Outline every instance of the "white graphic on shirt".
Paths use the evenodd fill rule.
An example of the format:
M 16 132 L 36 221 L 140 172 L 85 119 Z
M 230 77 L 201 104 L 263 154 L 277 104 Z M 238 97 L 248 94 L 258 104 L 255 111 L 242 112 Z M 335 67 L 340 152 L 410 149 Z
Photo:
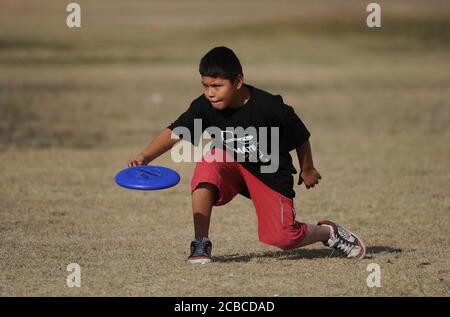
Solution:
M 270 158 L 265 154 L 258 148 L 258 143 L 254 139 L 254 135 L 246 135 L 242 137 L 235 137 L 234 132 L 225 130 L 225 131 L 221 130 L 221 138 L 223 143 L 225 147 L 231 150 L 240 155 L 243 155 L 251 160 L 255 161 L 259 160 L 264 163 L 269 162 Z M 234 145 L 236 141 L 236 149 Z

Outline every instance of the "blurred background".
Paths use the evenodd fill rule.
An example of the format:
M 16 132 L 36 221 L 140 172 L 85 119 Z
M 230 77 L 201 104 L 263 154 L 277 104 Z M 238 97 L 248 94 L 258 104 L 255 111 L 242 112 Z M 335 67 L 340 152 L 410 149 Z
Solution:
M 1 109 L 1 148 L 21 147 L 30 148 L 89 148 L 101 146 L 140 145 L 153 133 L 162 128 L 160 122 L 169 122 L 200 93 L 198 70 L 199 59 L 212 47 L 224 45 L 233 49 L 242 61 L 247 81 L 271 92 L 282 94 L 295 106 L 299 106 L 309 122 L 323 129 L 350 129 L 354 134 L 388 132 L 410 135 L 409 129 L 440 133 L 448 127 L 447 89 L 448 85 L 449 6 L 447 1 L 378 1 L 382 8 L 382 28 L 366 27 L 367 1 L 80 1 L 82 28 L 66 27 L 66 1 L 2 1 L 0 17 Z
M 324 216 L 340 220 L 361 233 L 372 246 L 368 255 L 379 262 L 391 261 L 394 254 L 397 258 L 379 295 L 448 295 L 450 290 L 448 256 L 450 123 L 450 2 L 443 0 L 376 1 L 381 7 L 381 28 L 366 27 L 368 1 L 341 0 L 287 1 L 136 1 L 77 1 L 81 8 L 81 28 L 68 28 L 66 22 L 68 1 L 34 1 L 2 0 L 0 4 L 0 158 L 4 165 L 0 177 L 0 291 L 2 295 L 71 294 L 64 284 L 67 264 L 76 261 L 83 263 L 92 281 L 76 294 L 163 295 L 292 295 L 375 294 L 363 284 L 347 285 L 344 279 L 326 291 L 312 273 L 302 285 L 292 284 L 286 279 L 296 273 L 304 276 L 309 268 L 286 265 L 283 287 L 263 272 L 284 259 L 281 253 L 272 253 L 264 263 L 266 248 L 257 242 L 255 218 L 250 201 L 240 197 L 214 219 L 215 238 L 220 242 L 215 250 L 222 262 L 203 278 L 182 264 L 192 233 L 188 187 L 194 163 L 174 164 L 167 153 L 154 163 L 176 168 L 182 176 L 182 183 L 173 189 L 146 195 L 117 188 L 112 180 L 130 156 L 139 152 L 151 138 L 179 116 L 202 91 L 198 71 L 199 59 L 211 48 L 224 45 L 233 49 L 242 62 L 246 82 L 275 94 L 281 94 L 287 104 L 292 105 L 311 132 L 315 162 L 324 180 L 315 192 L 296 187 L 302 221 L 315 222 Z M 243 262 L 256 264 L 248 271 L 238 263 L 223 260 L 236 253 L 244 254 Z M 344 269 L 344 264 L 321 258 L 320 276 L 326 276 L 329 265 Z M 229 264 L 241 273 L 240 284 L 228 281 Z M 190 276 L 200 284 L 177 286 L 177 277 Z M 292 259 L 315 258 L 316 253 L 289 253 Z M 156 265 L 161 258 L 173 260 L 173 269 Z M 365 281 L 364 266 L 351 268 Z M 242 237 L 239 250 L 229 234 Z M 416 276 L 413 282 L 403 268 L 410 267 Z M 161 235 L 170 241 L 171 249 L 161 243 Z M 107 280 L 110 273 L 118 278 L 115 283 Z M 260 282 L 250 282 L 256 273 Z M 150 275 L 152 283 L 142 283 Z M 215 286 L 207 283 L 216 278 Z

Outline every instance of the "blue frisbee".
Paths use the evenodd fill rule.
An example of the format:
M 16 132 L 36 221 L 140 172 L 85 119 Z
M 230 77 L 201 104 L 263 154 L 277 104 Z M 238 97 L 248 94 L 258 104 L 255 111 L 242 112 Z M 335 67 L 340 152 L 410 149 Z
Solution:
M 175 171 L 167 167 L 151 165 L 146 165 L 142 166 L 130 167 L 121 171 L 114 177 L 117 184 L 128 189 L 141 190 L 156 190 L 168 188 L 175 186 L 179 182 L 180 178 L 179 174 Z

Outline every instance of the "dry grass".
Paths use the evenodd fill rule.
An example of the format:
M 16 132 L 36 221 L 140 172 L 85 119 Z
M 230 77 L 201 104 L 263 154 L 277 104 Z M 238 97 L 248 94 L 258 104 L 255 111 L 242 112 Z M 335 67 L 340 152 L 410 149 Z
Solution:
M 366 6 L 359 1 L 334 2 L 330 1 L 287 1 L 281 6 L 269 1 L 247 2 L 227 2 L 219 15 L 212 14 L 217 6 L 206 2 L 123 2 L 81 1 L 83 26 L 79 31 L 65 28 L 65 6 L 56 1 L 38 2 L 2 1 L 0 15 L 0 158 L 4 166 L 0 176 L 0 295 L 74 295 L 223 296 L 412 295 L 425 296 L 450 295 L 449 236 L 450 127 L 449 22 L 447 1 L 412 1 L 382 2 L 383 29 L 371 31 L 364 26 Z M 240 196 L 226 206 L 214 209 L 211 232 L 215 264 L 197 268 L 185 263 L 192 232 L 189 185 L 194 163 L 174 164 L 168 153 L 154 162 L 178 169 L 182 177 L 181 184 L 168 190 L 148 193 L 123 190 L 114 184 L 113 177 L 131 155 L 140 150 L 146 142 L 180 113 L 201 91 L 196 67 L 200 56 L 219 43 L 233 48 L 242 59 L 247 82 L 283 96 L 286 102 L 292 104 L 310 128 L 316 164 L 324 179 L 317 189 L 296 188 L 300 220 L 311 223 L 323 218 L 335 219 L 358 232 L 368 246 L 368 257 L 359 263 L 332 256 L 319 244 L 285 253 L 257 242 L 256 218 L 250 201 Z M 82 267 L 82 288 L 66 288 L 66 266 L 75 261 Z M 366 286 L 367 265 L 373 262 L 382 265 L 382 288 L 371 289 Z M 152 94 L 162 95 L 161 104 L 152 103 Z

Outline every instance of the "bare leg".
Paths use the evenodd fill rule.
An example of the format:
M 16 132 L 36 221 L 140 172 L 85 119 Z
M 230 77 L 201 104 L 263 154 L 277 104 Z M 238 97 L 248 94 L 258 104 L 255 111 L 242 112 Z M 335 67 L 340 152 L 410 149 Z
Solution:
M 210 222 L 211 213 L 218 191 L 217 187 L 209 183 L 200 183 L 197 187 L 192 193 L 192 205 L 194 225 L 195 237 L 208 237 Z
M 307 224 L 308 228 L 307 234 L 299 244 L 297 247 L 301 247 L 318 242 L 322 242 L 327 241 L 330 237 L 330 228 L 327 226 L 322 226 L 310 224 Z

